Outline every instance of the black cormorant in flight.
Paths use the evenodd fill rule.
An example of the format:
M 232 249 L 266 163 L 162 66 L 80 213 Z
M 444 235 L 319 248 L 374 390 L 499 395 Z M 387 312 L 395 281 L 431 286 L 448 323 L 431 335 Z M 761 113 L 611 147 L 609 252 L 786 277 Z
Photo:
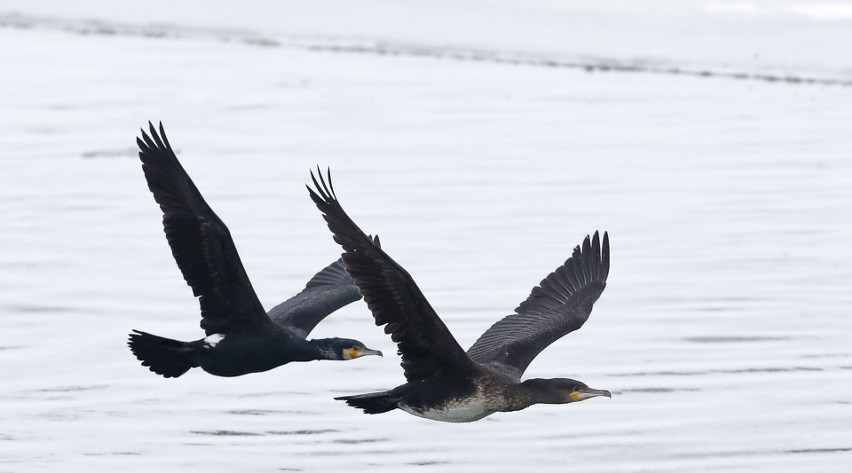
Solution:
M 495 323 L 465 352 L 430 305 L 408 272 L 371 241 L 347 215 L 336 198 L 329 173 L 327 183 L 320 172 L 318 181 L 311 173 L 315 189 L 308 188 L 312 199 L 321 211 L 336 241 L 344 250 L 342 258 L 348 271 L 373 314 L 377 325 L 386 325 L 384 329 L 398 345 L 407 382 L 391 390 L 336 398 L 374 415 L 397 409 L 428 419 L 450 422 L 472 422 L 496 412 L 516 411 L 538 403 L 559 404 L 579 401 L 599 396 L 611 397 L 609 391 L 594 389 L 579 381 L 562 378 L 521 380 L 524 371 L 536 356 L 551 343 L 582 326 L 605 287 L 610 261 L 608 234 L 604 233 L 602 243 L 597 232 L 575 248 L 571 257 L 533 289 L 531 295 L 510 315 Z
M 382 355 L 379 351 L 368 349 L 359 341 L 340 338 L 306 340 L 313 328 L 332 312 L 359 299 L 360 295 L 338 260 L 315 275 L 301 292 L 266 313 L 250 283 L 228 229 L 208 205 L 176 157 L 160 124 L 159 133 L 150 122 L 150 137 L 142 129 L 142 139 L 137 138 L 143 170 L 150 189 L 163 212 L 163 226 L 174 257 L 187 283 L 199 299 L 205 338 L 189 342 L 178 341 L 134 330 L 127 343 L 135 356 L 152 371 L 165 377 L 178 377 L 195 366 L 217 376 L 234 376 L 266 371 L 293 361 L 328 360 L 348 360 L 367 355 Z

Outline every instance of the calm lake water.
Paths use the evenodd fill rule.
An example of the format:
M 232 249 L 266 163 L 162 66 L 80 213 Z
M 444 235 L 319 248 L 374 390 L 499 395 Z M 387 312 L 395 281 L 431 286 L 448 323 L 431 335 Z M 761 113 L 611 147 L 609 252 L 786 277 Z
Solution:
M 0 28 L 0 150 L 0 313 L 0 472 L 59 471 L 468 471 L 581 470 L 593 472 L 845 471 L 852 462 L 852 148 L 852 88 L 642 73 L 590 73 L 580 69 L 403 55 L 357 54 L 229 40 L 217 30 L 159 34 L 146 30 L 81 31 L 57 21 L 33 18 Z M 255 288 L 267 308 L 299 291 L 311 275 L 340 254 L 303 186 L 313 165 L 331 166 L 340 202 L 365 231 L 381 235 L 384 248 L 408 269 L 462 345 L 468 346 L 498 318 L 510 313 L 538 281 L 561 263 L 588 232 L 609 230 L 613 250 L 609 284 L 585 327 L 551 346 L 530 366 L 526 377 L 572 377 L 613 392 L 613 397 L 564 406 L 540 406 L 467 425 L 434 423 L 399 412 L 368 417 L 332 397 L 392 387 L 403 382 L 393 345 L 360 301 L 327 318 L 314 335 L 357 338 L 389 355 L 384 358 L 288 365 L 270 372 L 226 380 L 195 370 L 178 379 L 161 379 L 140 366 L 124 344 L 131 328 L 182 339 L 200 337 L 198 309 L 172 258 L 136 156 L 135 133 L 148 120 L 164 120 L 171 143 L 210 204 L 229 226 Z

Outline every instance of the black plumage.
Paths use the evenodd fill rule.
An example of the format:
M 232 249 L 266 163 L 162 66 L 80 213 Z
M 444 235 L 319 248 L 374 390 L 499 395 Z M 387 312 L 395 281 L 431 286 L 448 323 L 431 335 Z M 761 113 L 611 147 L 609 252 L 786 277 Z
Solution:
M 308 333 L 331 312 L 361 298 L 339 259 L 315 275 L 301 292 L 266 313 L 259 300 L 244 269 L 228 228 L 209 206 L 176 157 L 160 123 L 159 133 L 149 122 L 150 135 L 142 131 L 142 138 L 137 138 L 143 170 L 150 190 L 163 213 L 163 227 L 174 257 L 186 281 L 199 301 L 205 338 L 190 342 L 177 341 L 135 330 L 129 337 L 129 345 L 134 355 L 154 372 L 167 377 L 178 377 L 194 366 L 215 375 L 235 376 L 268 370 L 289 362 L 322 359 L 350 359 L 381 352 L 367 349 L 360 341 L 338 338 L 307 340 Z
M 322 213 L 336 241 L 344 250 L 342 258 L 348 271 L 372 312 L 376 321 L 398 346 L 407 383 L 392 390 L 337 398 L 370 414 L 382 413 L 398 408 L 429 419 L 452 422 L 471 422 L 495 412 L 515 411 L 537 403 L 561 404 L 599 396 L 611 396 L 608 391 L 592 389 L 581 382 L 565 378 L 520 380 L 523 373 L 535 356 L 556 340 L 582 326 L 588 318 L 594 303 L 604 290 L 609 269 L 610 255 L 608 235 L 587 237 L 566 262 L 542 281 L 512 314 L 493 324 L 466 353 L 435 312 L 407 271 L 370 240 L 344 211 L 336 197 L 329 172 L 326 177 L 312 175 L 314 188 L 308 187 L 310 196 Z

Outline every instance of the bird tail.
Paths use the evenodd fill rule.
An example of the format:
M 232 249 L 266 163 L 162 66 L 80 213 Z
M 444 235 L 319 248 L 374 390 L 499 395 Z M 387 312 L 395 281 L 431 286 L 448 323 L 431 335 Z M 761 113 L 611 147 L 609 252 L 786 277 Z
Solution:
M 388 391 L 349 396 L 337 397 L 334 399 L 344 401 L 350 406 L 362 409 L 365 414 L 378 414 L 387 412 L 397 408 L 400 400 L 397 396 L 393 395 Z
M 143 366 L 149 367 L 150 371 L 168 378 L 179 377 L 191 368 L 199 365 L 195 360 L 193 346 L 189 343 L 161 337 L 133 329 L 133 333 L 129 335 L 128 345 L 135 356 L 141 361 Z

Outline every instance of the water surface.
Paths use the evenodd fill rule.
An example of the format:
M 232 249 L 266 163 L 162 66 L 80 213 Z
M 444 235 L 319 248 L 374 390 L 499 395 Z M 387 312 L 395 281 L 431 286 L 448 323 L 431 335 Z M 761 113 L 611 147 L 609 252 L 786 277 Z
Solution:
M 847 311 L 852 301 L 852 159 L 852 98 L 847 87 L 643 74 L 609 74 L 447 58 L 337 53 L 190 37 L 90 34 L 37 26 L 0 29 L 0 98 L 4 173 L 0 173 L 0 379 L 0 471 L 235 471 L 408 471 L 566 471 L 662 472 L 669 471 L 844 471 L 852 458 L 852 322 Z M 392 387 L 403 381 L 396 357 L 290 365 L 267 373 L 226 380 L 194 371 L 177 380 L 162 380 L 139 365 L 124 344 L 132 327 L 185 340 L 199 337 L 198 310 L 171 257 L 133 148 L 136 130 L 149 119 L 165 121 L 171 142 L 210 204 L 229 226 L 260 298 L 268 308 L 299 290 L 312 274 L 340 254 L 303 186 L 315 164 L 332 167 L 340 201 L 365 231 L 380 234 L 386 250 L 410 271 L 462 345 L 467 346 L 499 317 L 507 314 L 591 232 L 608 230 L 613 244 L 609 284 L 585 328 L 551 346 L 527 370 L 528 377 L 575 377 L 614 396 L 566 406 L 540 406 L 467 425 L 433 423 L 398 412 L 370 417 L 331 399 L 335 396 Z M 341 310 L 318 328 L 316 336 L 348 336 L 392 354 L 392 345 L 361 302 Z

